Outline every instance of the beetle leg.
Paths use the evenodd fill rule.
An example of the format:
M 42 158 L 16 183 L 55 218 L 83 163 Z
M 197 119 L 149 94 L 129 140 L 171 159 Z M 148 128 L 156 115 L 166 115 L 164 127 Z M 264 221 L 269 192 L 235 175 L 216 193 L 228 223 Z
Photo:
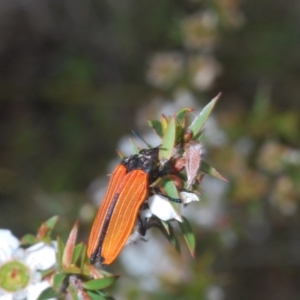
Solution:
M 143 223 L 143 221 L 141 217 L 140 216 L 139 214 L 138 218 L 138 222 L 139 232 L 141 236 L 145 236 L 147 228 L 147 219 L 145 219 L 145 223 Z
M 181 199 L 177 198 L 173 198 L 167 195 L 162 192 L 161 191 L 158 187 L 154 187 L 153 190 L 154 193 L 158 195 L 162 196 L 166 198 L 170 201 L 177 203 L 182 203 Z

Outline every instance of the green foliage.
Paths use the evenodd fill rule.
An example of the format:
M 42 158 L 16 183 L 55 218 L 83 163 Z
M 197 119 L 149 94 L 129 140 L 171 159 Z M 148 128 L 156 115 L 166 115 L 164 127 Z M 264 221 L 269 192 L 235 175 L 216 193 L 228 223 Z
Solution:
M 212 111 L 216 103 L 221 96 L 221 94 L 218 94 L 210 103 L 205 106 L 199 115 L 188 128 L 188 129 L 192 134 L 192 135 L 195 139 L 200 136 L 201 132 L 202 128 L 203 130 L 204 125 Z
M 52 286 L 42 292 L 38 299 L 40 300 L 44 300 L 55 297 L 58 298 L 65 298 L 67 294 L 72 296 L 72 299 L 81 299 L 80 295 L 84 295 L 85 299 L 109 299 L 110 297 L 103 290 L 113 284 L 118 277 L 106 272 L 102 272 L 91 265 L 86 255 L 86 246 L 82 242 L 76 245 L 76 241 L 78 232 L 78 222 L 76 222 L 73 227 L 65 244 L 60 237 L 57 237 L 57 268 L 44 273 L 44 276 L 52 276 Z M 57 221 L 57 217 L 54 217 L 42 224 L 39 230 L 39 234 L 46 231 L 48 236 L 48 230 L 53 229 Z
M 172 200 L 180 199 L 180 192 L 185 189 L 181 188 L 187 186 L 186 182 L 190 171 L 187 167 L 187 160 L 194 160 L 190 164 L 201 164 L 194 169 L 198 170 L 198 174 L 194 174 L 195 182 L 191 184 L 191 191 L 198 191 L 204 172 L 220 179 L 225 180 L 223 176 L 213 168 L 206 162 L 201 159 L 202 154 L 197 147 L 196 153 L 190 154 L 187 150 L 192 143 L 199 142 L 203 133 L 203 128 L 216 103 L 220 96 L 220 94 L 205 106 L 198 116 L 193 120 L 192 124 L 188 124 L 187 119 L 187 113 L 193 110 L 189 108 L 184 108 L 172 117 L 167 117 L 163 115 L 160 120 L 151 120 L 147 123 L 157 132 L 161 132 L 162 144 L 159 151 L 160 158 L 160 162 L 163 166 L 167 160 L 172 161 L 171 173 L 165 179 L 160 179 L 153 184 L 165 193 L 170 199 L 170 204 L 179 223 L 182 235 L 193 258 L 195 255 L 195 242 L 196 240 L 191 227 L 187 219 L 181 216 L 181 204 L 173 202 Z M 174 231 L 170 223 L 157 220 L 160 225 L 158 227 L 178 252 L 179 248 L 178 240 L 175 236 Z M 176 161 L 181 161 L 181 168 L 176 169 Z M 182 187 L 177 186 L 178 182 L 182 182 Z

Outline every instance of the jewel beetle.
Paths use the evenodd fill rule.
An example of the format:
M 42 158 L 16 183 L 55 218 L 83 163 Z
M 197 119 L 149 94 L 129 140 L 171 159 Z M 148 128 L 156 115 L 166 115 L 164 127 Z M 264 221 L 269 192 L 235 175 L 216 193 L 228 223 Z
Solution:
M 170 173 L 170 167 L 168 163 L 164 164 L 164 168 L 160 168 L 158 155 L 159 147 L 149 149 L 141 149 L 139 153 L 122 160 L 111 175 L 110 181 L 105 195 L 96 215 L 89 237 L 87 249 L 87 253 L 91 263 L 99 262 L 103 265 L 109 265 L 116 259 L 131 233 L 137 221 L 140 208 L 141 208 L 148 196 L 149 190 L 149 185 L 155 181 L 159 177 Z

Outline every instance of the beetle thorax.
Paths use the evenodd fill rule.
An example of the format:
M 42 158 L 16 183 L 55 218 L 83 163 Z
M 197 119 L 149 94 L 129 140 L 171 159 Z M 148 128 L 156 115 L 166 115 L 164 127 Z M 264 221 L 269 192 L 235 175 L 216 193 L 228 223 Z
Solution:
M 149 174 L 156 171 L 158 167 L 158 150 L 159 149 L 156 148 L 152 149 L 143 149 L 137 154 L 131 156 L 125 159 L 123 162 L 127 168 L 128 172 L 139 169 Z

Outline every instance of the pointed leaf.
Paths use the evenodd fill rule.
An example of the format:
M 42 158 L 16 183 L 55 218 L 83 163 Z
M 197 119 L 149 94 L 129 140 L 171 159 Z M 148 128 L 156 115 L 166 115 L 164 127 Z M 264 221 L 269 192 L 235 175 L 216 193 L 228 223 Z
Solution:
M 205 106 L 201 112 L 198 117 L 195 118 L 195 119 L 189 127 L 188 129 L 191 131 L 194 137 L 198 135 L 203 128 L 204 125 L 213 109 L 216 103 L 221 96 L 221 93 L 218 94 L 218 95 Z
M 58 298 L 58 296 L 56 292 L 50 287 L 46 289 L 42 291 L 42 292 L 37 299 L 38 300 L 45 300 L 49 299 Z
M 94 265 L 86 264 L 84 269 L 85 269 L 86 267 L 87 271 L 86 273 L 85 270 L 84 270 L 85 274 L 87 274 L 89 276 L 94 277 L 92 278 L 97 279 L 104 278 L 104 276 L 100 270 L 101 269 L 96 268 Z
M 64 250 L 62 259 L 63 267 L 64 268 L 66 268 L 70 266 L 72 262 L 73 255 L 76 241 L 78 230 L 78 221 L 76 221 L 70 233 Z
M 57 260 L 57 265 L 58 271 L 62 271 L 62 258 L 64 250 L 64 244 L 62 240 L 58 235 L 57 237 L 57 247 L 56 258 L 57 256 L 56 262 Z
M 187 245 L 191 255 L 194 259 L 195 255 L 195 237 L 190 224 L 186 218 L 184 217 L 182 217 L 183 221 L 182 223 L 179 223 L 180 228 L 182 232 Z
M 46 225 L 45 223 L 42 223 L 40 227 L 38 228 L 37 233 L 37 238 L 40 240 L 44 239 L 47 236 L 49 229 Z
M 101 273 L 106 277 L 110 277 L 114 275 L 114 274 L 111 273 L 107 271 L 103 270 L 101 270 Z
M 119 276 L 110 276 L 112 277 L 107 277 L 99 279 L 89 280 L 91 281 L 85 282 L 83 283 L 83 287 L 88 290 L 100 290 L 106 288 L 112 284 L 117 280 Z
M 181 252 L 180 245 L 180 244 L 176 236 L 175 236 L 173 228 L 169 222 L 166 224 L 168 225 L 168 229 L 166 229 L 163 227 L 159 227 L 160 231 L 163 233 L 166 238 L 179 254 Z
M 84 243 L 80 243 L 84 246 L 82 246 L 82 250 L 80 259 L 79 266 L 82 270 L 83 268 L 87 258 L 86 249 L 87 251 L 87 245 Z
M 180 125 L 184 126 L 186 117 L 186 113 L 191 112 L 194 110 L 191 108 L 184 108 L 182 109 L 178 112 L 176 116 L 177 122 Z
M 169 226 L 168 222 L 160 220 L 162 225 L 166 231 L 166 232 L 169 236 L 170 232 L 169 230 Z
M 37 234 L 37 238 L 41 240 L 42 240 L 48 235 L 49 235 L 54 228 L 58 220 L 58 216 L 55 216 L 49 219 L 45 222 L 41 224 L 41 225 L 38 229 Z
M 169 123 L 169 122 L 168 118 L 164 115 L 162 113 L 161 118 L 161 120 L 160 120 L 162 127 L 162 136 L 164 135 Z
M 162 144 L 162 145 L 159 151 L 159 158 L 168 160 L 170 159 L 172 155 L 173 149 L 175 143 L 176 133 L 176 124 L 175 119 L 176 118 L 172 117 L 169 124 L 163 137 Z
M 81 256 L 84 256 L 85 252 L 84 253 L 85 248 L 85 244 L 83 244 L 82 242 L 80 243 L 79 244 L 75 246 L 73 254 L 72 263 L 74 263 L 74 264 L 78 261 Z
M 221 175 L 216 169 L 210 166 L 207 162 L 203 161 L 202 161 L 200 169 L 204 172 L 212 176 L 222 180 L 225 181 L 229 181 Z
M 161 186 L 164 191 L 166 194 L 168 196 L 173 199 L 177 199 L 180 200 L 180 199 L 177 188 L 174 182 L 168 178 L 167 178 L 162 181 Z M 177 214 L 177 215 L 176 219 L 181 222 L 180 204 L 170 200 L 170 203 Z
M 73 274 L 82 274 L 82 270 L 80 268 L 73 264 L 70 265 L 63 268 L 64 273 Z
M 59 216 L 53 216 L 52 218 L 48 219 L 45 223 L 45 224 L 49 229 L 53 230 L 57 223 L 59 218 Z
M 53 270 L 54 272 L 53 268 L 48 268 L 50 269 L 43 270 L 39 270 L 39 271 L 42 276 L 42 278 L 48 277 L 49 275 L 53 275 Z
M 174 181 L 169 178 L 165 178 L 165 179 L 161 181 L 161 186 L 168 196 L 173 199 L 177 199 L 180 200 L 180 199 L 177 188 L 174 182 Z
M 159 229 L 165 237 L 175 249 L 179 254 L 180 252 L 180 246 L 179 242 L 177 238 L 174 234 L 174 231 L 170 223 L 168 222 L 163 221 L 156 217 L 155 217 L 156 219 L 151 224 L 148 228 L 153 227 L 155 227 Z M 150 223 L 153 218 L 153 215 L 150 219 Z
M 96 292 L 88 290 L 87 293 L 92 300 L 106 300 L 107 298 Z
M 163 136 L 163 128 L 161 122 L 157 120 L 148 120 L 148 123 L 151 128 L 153 128 L 157 135 L 161 137 Z
M 56 290 L 61 290 L 59 289 L 63 286 L 65 279 L 66 281 L 67 276 L 66 274 L 58 273 L 60 274 L 56 274 L 53 279 L 53 288 Z

